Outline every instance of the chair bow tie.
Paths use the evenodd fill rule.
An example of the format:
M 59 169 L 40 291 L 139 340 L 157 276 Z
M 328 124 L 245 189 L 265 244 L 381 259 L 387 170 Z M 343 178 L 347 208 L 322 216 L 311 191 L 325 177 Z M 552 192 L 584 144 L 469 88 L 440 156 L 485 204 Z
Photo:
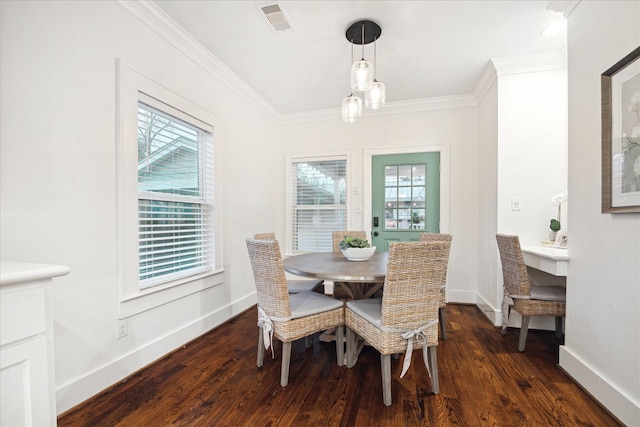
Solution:
M 268 350 L 270 346 L 272 353 L 272 358 L 275 358 L 274 351 L 273 347 L 271 345 L 273 338 L 273 322 L 262 308 L 258 306 L 258 321 L 257 325 L 262 329 L 264 348 Z
M 400 377 L 401 378 L 405 375 L 411 363 L 411 358 L 413 350 L 413 341 L 414 337 L 418 344 L 422 344 L 423 358 L 430 377 L 431 375 L 429 369 L 427 348 L 427 335 L 425 330 L 439 323 L 437 319 L 436 319 L 417 329 L 412 331 L 408 331 L 402 334 L 402 338 L 407 340 L 407 347 L 404 358 L 402 371 Z

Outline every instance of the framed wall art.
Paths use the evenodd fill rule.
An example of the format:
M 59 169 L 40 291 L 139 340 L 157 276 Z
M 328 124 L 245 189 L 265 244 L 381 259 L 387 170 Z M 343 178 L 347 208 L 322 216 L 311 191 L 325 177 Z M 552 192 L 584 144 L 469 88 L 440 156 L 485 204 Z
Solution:
M 601 76 L 602 134 L 602 213 L 619 213 L 640 212 L 640 46 L 606 71 Z

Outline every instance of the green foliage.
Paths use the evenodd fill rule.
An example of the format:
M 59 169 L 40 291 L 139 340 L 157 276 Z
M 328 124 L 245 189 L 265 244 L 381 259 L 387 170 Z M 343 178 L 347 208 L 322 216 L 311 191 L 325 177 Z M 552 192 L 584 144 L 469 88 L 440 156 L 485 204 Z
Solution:
M 365 248 L 370 247 L 369 242 L 365 239 L 349 236 L 345 236 L 339 245 L 339 249 L 356 248 Z
M 553 231 L 559 231 L 561 227 L 561 225 L 559 221 L 555 219 L 551 219 L 550 222 L 550 229 Z

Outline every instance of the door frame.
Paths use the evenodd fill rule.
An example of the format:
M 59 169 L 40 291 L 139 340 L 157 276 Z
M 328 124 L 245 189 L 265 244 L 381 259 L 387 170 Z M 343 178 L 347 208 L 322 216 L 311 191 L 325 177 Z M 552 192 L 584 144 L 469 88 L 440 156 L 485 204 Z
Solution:
M 363 180 L 363 228 L 370 237 L 372 229 L 371 219 L 372 215 L 372 197 L 371 162 L 373 156 L 378 155 L 400 154 L 424 152 L 440 152 L 440 158 L 440 233 L 449 233 L 449 192 L 450 188 L 449 171 L 449 146 L 444 145 L 406 146 L 376 148 L 364 149 Z

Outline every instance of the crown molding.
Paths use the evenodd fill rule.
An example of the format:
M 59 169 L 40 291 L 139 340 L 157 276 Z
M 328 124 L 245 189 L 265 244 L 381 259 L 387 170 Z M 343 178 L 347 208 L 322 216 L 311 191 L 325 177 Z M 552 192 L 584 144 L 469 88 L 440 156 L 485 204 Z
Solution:
M 480 104 L 492 86 L 499 77 L 518 74 L 539 72 L 566 69 L 566 48 L 561 49 L 563 50 L 535 55 L 512 57 L 504 57 L 492 58 L 485 68 L 473 92 L 475 98 L 478 105 Z
M 249 86 L 226 65 L 203 46 L 159 7 L 153 2 L 146 0 L 115 0 L 122 6 L 146 25 L 203 68 L 227 87 L 269 118 L 272 122 L 277 122 L 280 114 L 277 110 Z
M 566 56 L 562 50 L 534 55 L 514 57 L 504 57 L 492 58 L 491 61 L 498 77 L 509 75 L 527 73 L 549 71 L 561 69 L 566 69 Z
M 492 61 L 489 61 L 475 87 L 473 93 L 477 103 L 479 105 L 487 94 L 494 83 L 497 79 L 497 71 Z
M 468 108 L 472 108 L 477 106 L 475 95 L 457 95 L 455 96 L 439 97 L 387 103 L 382 109 L 373 110 L 363 109 L 362 119 L 385 116 L 447 110 L 449 109 Z M 281 114 L 277 124 L 282 125 L 289 125 L 323 121 L 341 120 L 341 108 L 331 108 L 329 109 L 317 110 L 298 113 Z
M 581 0 L 552 0 L 547 7 L 547 10 L 550 10 L 554 12 L 562 13 L 563 16 L 566 20 L 569 16 L 575 9 Z

